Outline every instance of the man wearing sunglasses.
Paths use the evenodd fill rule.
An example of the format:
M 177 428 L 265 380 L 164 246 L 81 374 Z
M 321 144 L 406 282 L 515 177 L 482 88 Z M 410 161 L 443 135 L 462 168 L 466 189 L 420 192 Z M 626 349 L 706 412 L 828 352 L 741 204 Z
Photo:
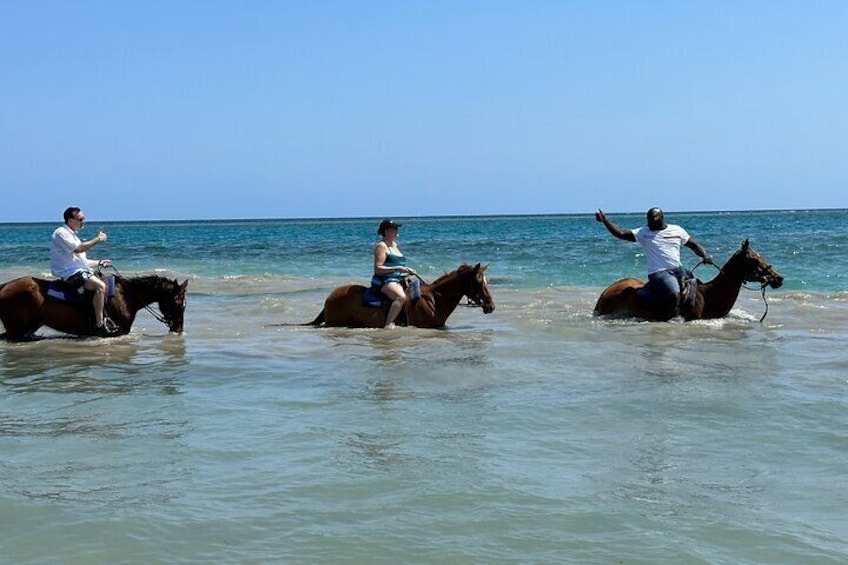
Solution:
M 78 207 L 69 207 L 64 212 L 65 223 L 53 232 L 51 242 L 51 272 L 75 288 L 94 291 L 93 301 L 96 327 L 95 333 L 102 336 L 111 335 L 118 329 L 104 315 L 106 284 L 94 274 L 93 267 L 108 267 L 112 263 L 109 259 L 93 260 L 87 258 L 86 252 L 99 243 L 108 240 L 104 231 L 99 231 L 96 237 L 83 242 L 76 234 L 84 227 L 85 215 Z

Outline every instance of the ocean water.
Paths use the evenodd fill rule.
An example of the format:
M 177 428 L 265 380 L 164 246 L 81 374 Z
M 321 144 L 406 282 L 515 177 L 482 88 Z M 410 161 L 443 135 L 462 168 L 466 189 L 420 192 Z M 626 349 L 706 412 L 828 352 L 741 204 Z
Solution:
M 111 238 L 88 255 L 111 258 L 124 275 L 157 273 L 189 280 L 185 335 L 173 335 L 143 311 L 130 335 L 111 340 L 65 338 L 45 329 L 43 341 L 0 346 L 0 563 L 34 563 L 842 563 L 848 561 L 848 352 L 848 210 L 669 214 L 723 263 L 746 237 L 785 276 L 785 286 L 762 297 L 757 289 L 744 291 L 727 319 L 706 322 L 653 324 L 596 319 L 590 314 L 600 291 L 616 278 L 645 274 L 639 246 L 615 240 L 590 216 L 402 218 L 400 247 L 428 281 L 464 262 L 487 264 L 496 311 L 459 308 L 445 330 L 351 330 L 277 326 L 312 320 L 333 287 L 369 279 L 377 219 L 114 223 L 92 218 L 85 235 L 102 226 Z M 48 243 L 53 224 L 0 224 L 0 281 L 48 271 Z M 638 227 L 643 215 L 611 215 L 620 226 Z M 708 280 L 715 272 L 703 265 L 695 273 Z M 684 249 L 690 267 L 697 258 Z

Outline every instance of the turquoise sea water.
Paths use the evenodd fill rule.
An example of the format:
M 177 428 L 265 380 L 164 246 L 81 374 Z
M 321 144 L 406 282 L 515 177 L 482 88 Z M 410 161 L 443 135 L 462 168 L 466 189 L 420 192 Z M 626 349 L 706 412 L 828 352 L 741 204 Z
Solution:
M 111 223 L 92 218 L 84 236 L 102 226 L 111 238 L 89 255 L 111 258 L 126 275 L 155 272 L 190 281 L 185 335 L 175 336 L 143 312 L 130 335 L 114 340 L 69 340 L 45 330 L 46 340 L 23 344 L 0 343 L 0 558 L 9 563 L 367 563 L 428 562 L 705 563 L 840 563 L 848 560 L 845 481 L 848 467 L 848 353 L 848 210 L 669 214 L 723 263 L 746 237 L 787 279 L 783 288 L 768 293 L 768 317 L 758 290 L 744 291 L 728 318 L 710 322 L 649 324 L 595 319 L 590 312 L 602 287 L 621 276 L 644 276 L 640 247 L 613 239 L 591 216 L 404 218 L 400 244 L 415 268 L 428 280 L 465 262 L 488 264 L 495 313 L 460 308 L 444 330 L 346 330 L 272 326 L 313 319 L 333 286 L 369 279 L 377 219 Z M 0 280 L 47 272 L 50 224 L 0 225 Z M 639 227 L 644 215 L 611 215 L 623 227 Z M 711 279 L 710 266 L 695 273 Z

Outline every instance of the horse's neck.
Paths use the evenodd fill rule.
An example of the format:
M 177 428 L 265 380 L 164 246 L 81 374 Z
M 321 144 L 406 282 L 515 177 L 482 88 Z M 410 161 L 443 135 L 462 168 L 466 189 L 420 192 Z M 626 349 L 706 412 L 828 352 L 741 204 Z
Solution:
M 124 298 L 128 308 L 134 313 L 147 306 L 157 301 L 158 293 L 156 289 L 156 285 L 144 278 L 139 278 L 135 279 L 123 279 Z
M 712 280 L 704 285 L 704 313 L 703 317 L 708 318 L 724 317 L 729 313 L 736 301 L 743 283 L 743 278 L 733 263 L 733 257 L 722 268 L 718 275 Z
M 464 293 L 463 290 L 465 281 L 463 275 L 457 273 L 453 273 L 436 282 L 431 285 L 435 295 L 435 302 L 436 316 L 439 326 L 444 325 L 448 318 L 457 307 Z

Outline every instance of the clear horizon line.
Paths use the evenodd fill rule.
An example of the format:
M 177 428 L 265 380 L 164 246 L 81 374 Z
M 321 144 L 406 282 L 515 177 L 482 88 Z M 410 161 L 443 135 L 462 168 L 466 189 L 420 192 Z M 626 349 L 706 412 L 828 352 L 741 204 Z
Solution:
M 374 215 L 376 216 L 310 216 L 288 217 L 221 217 L 199 218 L 165 219 L 99 219 L 94 223 L 173 223 L 196 222 L 251 222 L 274 221 L 349 221 L 381 219 L 387 216 Z M 412 218 L 419 219 L 485 218 L 521 218 L 544 217 L 568 217 L 591 216 L 596 212 L 586 212 L 521 213 L 467 214 L 436 214 L 414 215 L 398 215 L 393 218 L 404 219 Z M 667 214 L 703 215 L 708 214 L 756 213 L 786 213 L 848 210 L 848 208 L 834 207 L 823 207 L 819 208 L 779 208 L 707 210 L 663 210 Z M 0 225 L 53 224 L 61 222 L 57 220 L 15 220 L 11 221 L 0 221 Z M 604 210 L 606 214 L 625 215 L 643 214 L 645 211 L 614 211 Z

